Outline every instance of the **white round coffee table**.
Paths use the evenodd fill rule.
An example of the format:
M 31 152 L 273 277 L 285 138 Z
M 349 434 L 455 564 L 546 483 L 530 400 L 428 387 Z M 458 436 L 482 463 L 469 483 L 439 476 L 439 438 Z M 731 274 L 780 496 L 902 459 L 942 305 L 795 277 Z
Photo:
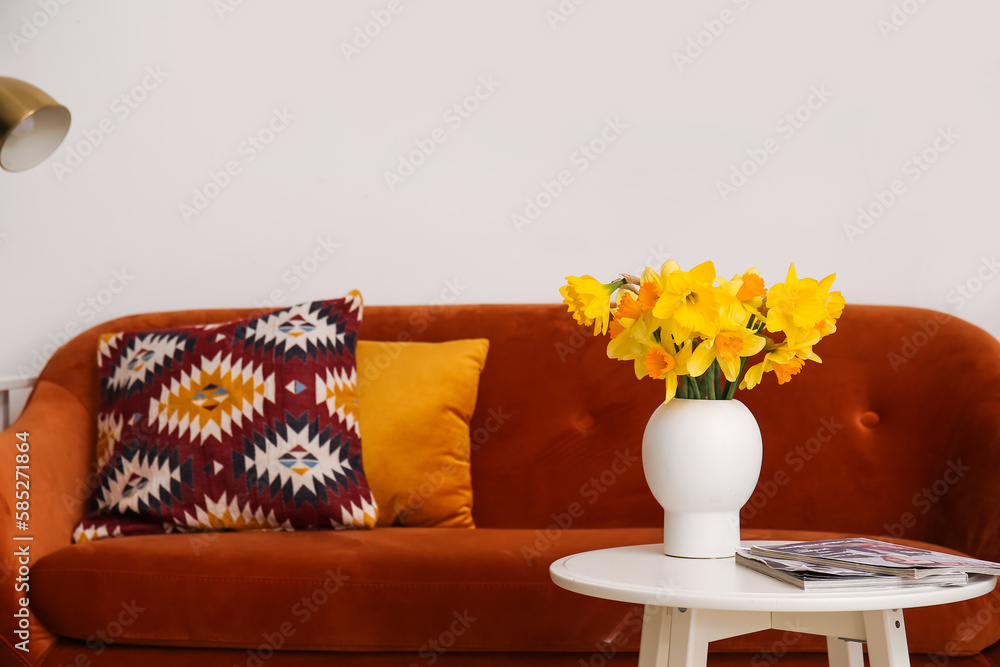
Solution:
M 863 667 L 862 642 L 867 642 L 871 667 L 908 667 L 909 660 L 902 609 L 948 603 L 974 598 L 992 591 L 997 577 L 971 574 L 965 586 L 940 587 L 934 586 L 896 589 L 804 591 L 736 564 L 735 559 L 687 559 L 664 556 L 660 543 L 600 550 L 566 556 L 550 565 L 551 580 L 564 589 L 594 597 L 645 605 L 638 667 L 704 667 L 707 662 L 708 642 L 771 628 L 826 636 L 831 667 Z

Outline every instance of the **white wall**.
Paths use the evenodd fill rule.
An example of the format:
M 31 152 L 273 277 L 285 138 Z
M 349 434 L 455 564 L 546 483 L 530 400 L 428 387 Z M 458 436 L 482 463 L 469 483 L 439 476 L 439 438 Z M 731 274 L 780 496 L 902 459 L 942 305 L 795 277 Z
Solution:
M 710 258 L 725 275 L 756 265 L 770 284 L 781 280 L 791 260 L 803 275 L 821 277 L 833 271 L 848 302 L 908 304 L 949 311 L 1000 335 L 999 285 L 992 262 L 1000 248 L 996 196 L 1000 142 L 1000 8 L 995 1 L 839 0 L 716 0 L 704 2 L 509 0 L 244 1 L 189 2 L 105 0 L 8 0 L 0 6 L 0 73 L 34 82 L 71 108 L 71 134 L 50 161 L 24 174 L 0 173 L 0 278 L 3 319 L 0 375 L 17 374 L 46 358 L 63 332 L 139 311 L 262 304 L 277 290 L 279 305 L 335 296 L 357 286 L 370 304 L 457 302 L 554 302 L 564 275 L 589 273 L 605 278 L 673 257 L 686 267 Z M 391 191 L 384 175 L 437 128 L 446 139 L 414 174 Z M 739 190 L 722 198 L 718 187 L 739 164 L 766 145 L 775 150 Z M 518 228 L 511 220 L 565 170 L 563 192 L 531 224 Z M 349 63 L 343 46 L 387 7 L 400 11 Z M 239 171 L 202 212 L 181 215 L 229 160 Z M 897 179 L 900 196 L 868 229 L 844 230 Z M 604 131 L 615 140 L 591 163 L 577 151 Z M 478 107 L 463 120 L 448 109 L 479 90 Z M 245 145 L 249 135 L 268 134 L 272 121 L 279 130 L 259 153 Z M 922 172 L 909 161 L 926 149 L 937 161 Z M 304 263 L 315 271 L 297 284 L 292 271 Z M 806 120 L 796 129 L 783 118 L 798 111 Z M 967 300 L 955 288 L 967 284 L 977 291 Z M 317 238 L 338 245 L 328 256 Z M 571 16 L 556 23 L 560 6 Z

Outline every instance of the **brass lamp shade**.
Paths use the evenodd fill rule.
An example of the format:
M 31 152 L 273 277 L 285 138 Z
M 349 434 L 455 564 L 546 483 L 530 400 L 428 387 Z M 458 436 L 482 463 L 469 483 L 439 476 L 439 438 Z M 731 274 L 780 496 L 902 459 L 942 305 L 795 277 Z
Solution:
M 32 85 L 14 78 L 0 77 L 0 168 L 13 172 L 24 171 L 44 161 L 60 144 L 67 133 L 70 125 L 70 114 L 67 108 L 59 104 L 46 93 Z

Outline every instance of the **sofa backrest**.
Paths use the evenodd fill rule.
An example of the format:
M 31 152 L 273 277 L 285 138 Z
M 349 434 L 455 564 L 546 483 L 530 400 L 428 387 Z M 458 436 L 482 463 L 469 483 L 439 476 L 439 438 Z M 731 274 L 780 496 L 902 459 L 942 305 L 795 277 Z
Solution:
M 848 305 L 840 322 L 840 330 L 815 347 L 824 364 L 809 363 L 788 385 L 779 387 L 771 373 L 758 388 L 736 394 L 755 413 L 764 439 L 764 464 L 757 490 L 742 515 L 745 526 L 890 534 L 897 525 L 905 537 L 925 540 L 930 532 L 945 530 L 949 508 L 963 493 L 948 493 L 970 464 L 962 444 L 982 436 L 980 430 L 995 412 L 1000 367 L 1000 346 L 989 334 L 966 322 L 932 311 L 901 307 Z M 471 426 L 475 522 L 479 527 L 566 528 L 661 526 L 662 512 L 645 485 L 640 458 L 642 434 L 650 414 L 663 399 L 663 382 L 635 378 L 631 365 L 606 358 L 606 340 L 575 324 L 561 304 L 497 305 L 365 306 L 362 339 L 433 341 L 483 337 L 492 341 Z M 64 386 L 95 415 L 97 408 L 96 341 L 100 332 L 168 327 L 233 319 L 253 312 L 245 309 L 156 313 L 119 318 L 81 334 L 55 353 L 41 377 Z

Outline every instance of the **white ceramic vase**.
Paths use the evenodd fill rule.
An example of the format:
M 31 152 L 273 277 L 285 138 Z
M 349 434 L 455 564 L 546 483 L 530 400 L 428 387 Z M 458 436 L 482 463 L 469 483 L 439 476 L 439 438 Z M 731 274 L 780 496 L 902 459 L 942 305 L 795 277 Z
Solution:
M 664 509 L 664 554 L 692 558 L 714 558 L 733 557 L 740 540 L 739 511 L 752 494 L 760 474 L 762 458 L 762 442 L 758 424 L 749 409 L 738 400 L 674 399 L 658 407 L 651 416 L 644 433 L 642 449 L 643 466 L 647 482 L 654 496 Z

